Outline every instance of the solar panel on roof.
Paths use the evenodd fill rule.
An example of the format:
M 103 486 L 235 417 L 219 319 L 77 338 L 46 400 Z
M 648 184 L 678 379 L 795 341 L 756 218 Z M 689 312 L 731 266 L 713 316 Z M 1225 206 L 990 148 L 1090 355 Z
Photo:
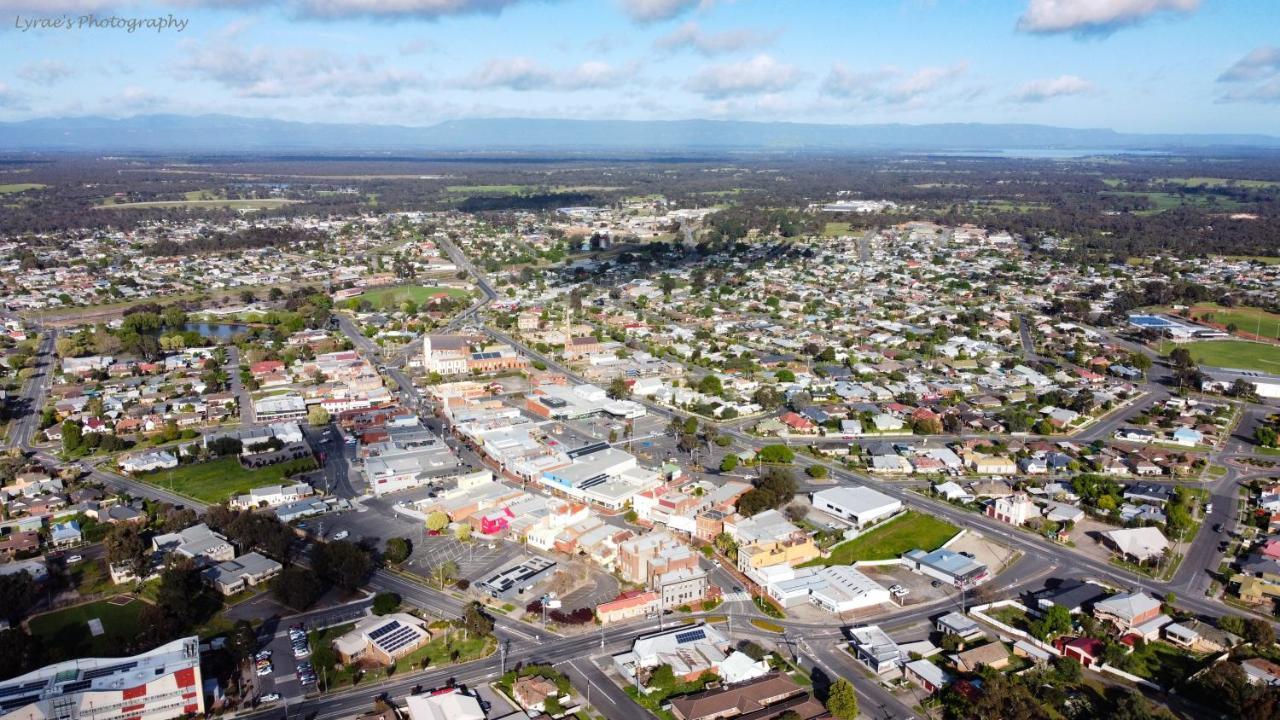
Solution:
M 64 685 L 61 690 L 64 694 L 76 692 L 86 689 L 92 686 L 92 681 L 88 680 L 80 680 Z
M 688 631 L 676 634 L 675 637 L 676 642 L 681 644 L 706 639 L 705 631 L 702 629 L 695 629 L 697 630 Z
M 377 628 L 369 633 L 369 638 L 374 641 L 400 627 L 400 622 L 393 620 L 390 622 Z
M 89 680 L 107 676 L 136 667 L 137 662 L 130 662 L 126 663 L 90 670 L 84 673 L 83 678 Z

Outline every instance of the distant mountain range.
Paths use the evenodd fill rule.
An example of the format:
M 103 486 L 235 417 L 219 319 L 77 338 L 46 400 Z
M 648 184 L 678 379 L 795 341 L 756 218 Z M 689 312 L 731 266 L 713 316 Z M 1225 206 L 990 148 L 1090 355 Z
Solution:
M 1280 148 L 1280 137 L 1248 134 L 1133 134 L 1104 129 L 1076 129 L 1041 125 L 956 123 L 920 125 L 892 124 L 861 125 L 703 120 L 643 121 L 531 119 L 458 119 L 424 127 L 394 125 L 311 123 L 222 115 L 190 116 L 159 114 L 116 119 L 100 117 L 48 118 L 0 124 L 0 150 L 27 151 L 189 153 L 334 153 L 563 151 L 645 153 L 746 151 L 958 151 L 997 152 L 1007 150 L 1164 150 L 1253 147 Z

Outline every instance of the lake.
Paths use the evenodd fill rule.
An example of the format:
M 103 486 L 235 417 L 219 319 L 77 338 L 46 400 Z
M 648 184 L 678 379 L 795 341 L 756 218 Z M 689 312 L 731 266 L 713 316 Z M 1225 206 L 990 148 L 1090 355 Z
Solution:
M 202 335 L 222 340 L 229 339 L 235 335 L 250 330 L 249 326 L 243 324 L 231 323 L 188 322 L 183 326 L 183 330 L 189 332 L 196 332 Z

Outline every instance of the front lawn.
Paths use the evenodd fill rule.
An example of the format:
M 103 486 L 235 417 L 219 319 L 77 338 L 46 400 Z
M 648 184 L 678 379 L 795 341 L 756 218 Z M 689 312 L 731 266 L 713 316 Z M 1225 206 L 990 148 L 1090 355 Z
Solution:
M 1202 663 L 1199 658 L 1161 642 L 1148 642 L 1125 657 L 1118 665 L 1120 669 L 1156 683 L 1166 688 L 1171 688 L 1197 671 Z
M 29 629 L 34 639 L 43 646 L 47 661 L 51 663 L 70 659 L 96 657 L 117 657 L 131 654 L 140 631 L 139 616 L 146 603 L 140 600 L 132 600 L 126 604 L 116 606 L 109 599 L 61 609 L 33 617 L 29 622 Z M 91 634 L 88 623 L 95 618 L 101 621 L 104 633 L 96 637 Z
M 237 494 L 245 493 L 252 488 L 280 484 L 293 475 L 315 469 L 315 461 L 311 459 L 291 461 L 256 469 L 245 469 L 235 457 L 227 457 L 202 463 L 183 465 L 173 469 L 140 475 L 139 479 L 150 484 L 208 503 L 219 503 Z
M 909 511 L 903 515 L 876 529 L 854 539 L 835 546 L 828 557 L 815 559 L 804 565 L 811 566 L 849 565 L 856 561 L 893 559 L 912 549 L 931 551 L 940 547 L 957 533 L 956 527 L 940 519 L 914 511 Z

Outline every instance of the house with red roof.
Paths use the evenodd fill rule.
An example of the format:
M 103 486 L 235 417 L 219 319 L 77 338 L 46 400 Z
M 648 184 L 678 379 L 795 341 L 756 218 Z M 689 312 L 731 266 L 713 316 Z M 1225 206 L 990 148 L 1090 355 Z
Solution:
M 1101 657 L 1105 644 L 1099 639 L 1087 637 L 1070 638 L 1066 637 L 1059 637 L 1054 641 L 1054 645 L 1063 656 L 1075 658 L 1085 667 L 1089 667 L 1101 661 Z
M 793 432 L 808 433 L 816 432 L 816 425 L 810 420 L 802 416 L 795 412 L 788 412 L 780 417 L 780 421 L 789 427 Z

